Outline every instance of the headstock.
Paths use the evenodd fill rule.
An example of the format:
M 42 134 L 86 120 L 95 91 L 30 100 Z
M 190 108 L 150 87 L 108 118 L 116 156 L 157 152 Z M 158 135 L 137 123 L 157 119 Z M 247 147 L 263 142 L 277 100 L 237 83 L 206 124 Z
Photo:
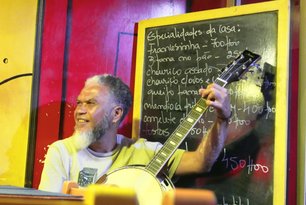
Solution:
M 220 79 L 224 84 L 224 85 L 240 80 L 243 75 L 249 70 L 249 67 L 254 66 L 255 62 L 256 62 L 261 59 L 261 56 L 252 52 L 248 51 L 249 50 L 244 50 L 237 58 L 225 67 L 225 69 L 219 77 L 219 81 Z

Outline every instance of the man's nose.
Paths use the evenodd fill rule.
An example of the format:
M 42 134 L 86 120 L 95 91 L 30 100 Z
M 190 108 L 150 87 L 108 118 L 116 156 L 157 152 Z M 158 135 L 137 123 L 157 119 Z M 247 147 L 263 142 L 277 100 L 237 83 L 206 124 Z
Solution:
M 76 113 L 81 114 L 87 113 L 87 107 L 85 103 L 84 103 L 77 105 L 76 109 Z

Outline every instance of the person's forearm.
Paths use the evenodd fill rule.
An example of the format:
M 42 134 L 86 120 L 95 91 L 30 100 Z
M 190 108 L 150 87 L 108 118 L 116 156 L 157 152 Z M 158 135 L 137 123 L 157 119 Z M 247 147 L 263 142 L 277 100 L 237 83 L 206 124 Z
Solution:
M 197 158 L 201 160 L 202 168 L 201 166 L 202 171 L 210 171 L 210 170 L 218 157 L 224 145 L 227 135 L 228 121 L 223 119 L 217 118 L 216 122 L 214 124 L 206 137 L 203 137 L 202 141 L 198 147 L 196 151 L 196 152 L 198 156 Z
M 216 121 L 207 135 L 208 136 L 204 136 L 201 142 L 196 150 L 191 152 L 186 151 L 183 155 L 180 163 L 176 171 L 176 174 L 179 175 L 194 173 L 198 173 L 207 172 L 211 169 L 214 163 L 218 157 L 224 145 L 225 140 L 227 135 L 228 122 L 220 119 L 217 119 Z
M 215 109 L 217 118 L 215 122 L 207 135 L 208 136 L 204 136 L 196 151 L 190 152 L 185 152 L 183 155 L 177 170 L 176 173 L 177 174 L 195 173 L 206 172 L 210 170 L 218 157 L 224 145 L 227 136 L 228 120 L 231 116 L 230 98 L 227 90 L 219 85 L 217 84 L 211 84 L 204 88 L 199 89 L 200 96 L 206 99 L 206 105 L 211 106 Z

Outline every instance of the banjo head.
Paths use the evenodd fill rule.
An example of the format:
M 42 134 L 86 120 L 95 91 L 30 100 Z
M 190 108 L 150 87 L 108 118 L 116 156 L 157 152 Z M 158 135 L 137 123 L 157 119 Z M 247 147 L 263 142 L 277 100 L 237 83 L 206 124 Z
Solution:
M 165 180 L 161 180 L 141 166 L 130 166 L 126 167 L 120 168 L 103 176 L 104 184 L 126 188 L 132 188 L 136 193 L 138 201 L 140 205 L 151 205 L 161 204 L 162 202 L 164 192 L 167 191 L 172 190 L 174 187 L 170 179 L 165 176 Z

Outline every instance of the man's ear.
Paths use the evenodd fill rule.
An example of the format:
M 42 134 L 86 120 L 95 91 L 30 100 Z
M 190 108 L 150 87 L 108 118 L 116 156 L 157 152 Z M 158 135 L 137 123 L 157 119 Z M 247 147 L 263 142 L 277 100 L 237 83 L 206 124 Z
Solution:
M 115 107 L 114 107 L 112 112 L 113 118 L 112 122 L 115 124 L 115 123 L 120 122 L 121 117 L 122 119 L 123 112 L 123 108 L 121 106 L 117 106 Z

